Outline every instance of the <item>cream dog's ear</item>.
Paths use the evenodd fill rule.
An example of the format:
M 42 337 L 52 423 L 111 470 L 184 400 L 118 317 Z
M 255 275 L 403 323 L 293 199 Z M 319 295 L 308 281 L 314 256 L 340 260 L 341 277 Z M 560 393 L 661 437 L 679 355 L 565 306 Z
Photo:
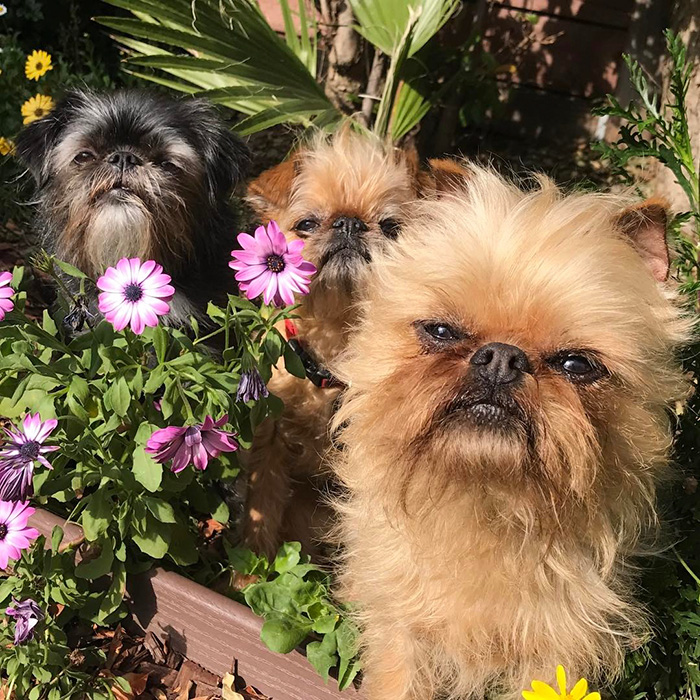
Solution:
M 666 281 L 668 277 L 670 264 L 669 252 L 666 237 L 667 225 L 669 217 L 667 204 L 660 199 L 649 199 L 636 206 L 625 209 L 616 219 L 615 225 L 629 240 L 640 255 L 656 280 L 660 282 Z
M 274 219 L 279 211 L 288 207 L 294 181 L 298 173 L 299 167 L 299 153 L 293 155 L 287 160 L 267 170 L 250 183 L 247 190 L 246 199 L 260 217 L 265 220 Z

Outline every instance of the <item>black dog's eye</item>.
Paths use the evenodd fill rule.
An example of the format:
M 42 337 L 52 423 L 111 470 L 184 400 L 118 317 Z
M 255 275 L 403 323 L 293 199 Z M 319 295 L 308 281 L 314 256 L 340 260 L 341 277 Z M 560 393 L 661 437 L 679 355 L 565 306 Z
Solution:
M 316 229 L 319 225 L 319 221 L 313 218 L 308 218 L 301 220 L 294 225 L 294 230 L 305 232 L 310 232 Z
M 380 221 L 379 224 L 383 234 L 388 238 L 392 239 L 396 239 L 399 233 L 401 224 L 395 219 L 391 218 L 387 218 Z
M 165 171 L 173 175 L 179 173 L 180 169 L 176 164 L 171 161 L 164 161 L 160 162 L 159 166 Z
M 426 340 L 443 345 L 453 343 L 463 339 L 465 337 L 464 333 L 445 322 L 433 321 L 419 321 L 414 324 L 425 341 Z
M 95 155 L 91 151 L 85 150 L 77 154 L 74 158 L 74 162 L 78 164 L 84 164 L 91 161 L 95 161 Z
M 552 360 L 552 364 L 563 372 L 568 379 L 579 382 L 591 382 L 596 380 L 607 374 L 606 368 L 585 355 L 574 353 L 565 353 L 556 357 Z

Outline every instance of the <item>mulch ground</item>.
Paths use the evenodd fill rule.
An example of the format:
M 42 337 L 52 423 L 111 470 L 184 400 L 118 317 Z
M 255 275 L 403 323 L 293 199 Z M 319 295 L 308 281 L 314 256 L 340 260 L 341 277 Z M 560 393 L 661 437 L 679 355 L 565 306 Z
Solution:
M 230 674 L 219 677 L 173 651 L 166 640 L 162 641 L 151 633 L 141 636 L 129 634 L 119 625 L 115 630 L 100 630 L 95 637 L 108 658 L 104 668 L 100 673 L 106 677 L 123 677 L 129 682 L 132 691 L 126 692 L 115 683 L 112 690 L 118 700 L 211 700 L 215 698 L 226 700 L 273 700 L 251 686 L 247 686 L 238 678 L 234 662 Z

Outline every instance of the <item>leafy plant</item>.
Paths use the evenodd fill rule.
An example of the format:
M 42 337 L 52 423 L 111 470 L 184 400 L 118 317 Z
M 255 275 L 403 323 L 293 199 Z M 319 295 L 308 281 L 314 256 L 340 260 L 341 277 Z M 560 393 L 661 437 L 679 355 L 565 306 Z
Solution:
M 243 590 L 242 596 L 248 606 L 257 614 L 265 618 L 261 634 L 262 641 L 274 652 L 289 653 L 310 637 L 316 638 L 306 646 L 307 658 L 324 679 L 328 680 L 331 669 L 336 669 L 339 688 L 342 690 L 350 686 L 360 669 L 357 644 L 358 631 L 346 612 L 346 608 L 336 603 L 330 593 L 331 578 L 329 573 L 310 563 L 309 557 L 302 554 L 300 543 L 284 543 L 272 562 L 247 550 L 227 547 L 230 571 L 240 575 L 252 576 L 258 579 Z
M 593 111 L 595 115 L 616 117 L 622 120 L 619 138 L 614 144 L 599 143 L 594 146 L 611 164 L 619 176 L 627 183 L 633 184 L 634 179 L 628 168 L 633 159 L 650 158 L 657 160 L 671 171 L 688 199 L 688 212 L 677 215 L 674 225 L 679 256 L 676 264 L 685 291 L 691 294 L 699 290 L 697 245 L 700 234 L 700 176 L 693 154 L 690 129 L 688 124 L 686 99 L 693 68 L 687 56 L 687 50 L 681 38 L 668 30 L 665 35 L 670 64 L 668 91 L 668 102 L 664 104 L 657 89 L 650 85 L 641 66 L 628 55 L 624 56 L 632 84 L 639 101 L 633 101 L 624 108 L 615 96 L 608 95 L 606 104 Z M 691 234 L 685 233 L 685 222 L 691 223 Z
M 97 674 L 106 663 L 106 654 L 89 641 L 90 635 L 79 631 L 78 616 L 87 608 L 94 610 L 108 593 L 91 590 L 89 583 L 75 567 L 75 551 L 73 546 L 60 550 L 63 534 L 61 528 L 55 528 L 52 535 L 51 549 L 44 549 L 44 538 L 40 537 L 31 550 L 25 550 L 9 576 L 0 583 L 0 608 L 5 609 L 15 600 L 33 599 L 40 602 L 44 617 L 34 629 L 32 639 L 15 645 L 9 624 L 0 625 L 0 668 L 6 675 L 5 697 L 27 698 L 31 700 L 56 700 L 89 696 L 95 700 L 113 698 L 112 685 L 116 682 L 125 690 L 130 690 L 125 679 L 114 680 Z M 69 631 L 74 638 L 70 645 L 68 639 Z
M 98 17 L 98 21 L 116 31 L 116 39 L 132 54 L 127 64 L 133 74 L 177 90 L 203 96 L 249 116 L 236 127 L 242 133 L 252 133 L 280 123 L 290 123 L 321 127 L 334 126 L 344 117 L 326 95 L 316 76 L 319 61 L 318 32 L 313 12 L 308 12 L 304 0 L 298 0 L 297 11 L 293 11 L 289 0 L 279 0 L 285 27 L 285 38 L 278 36 L 265 20 L 255 0 L 168 0 L 107 0 L 110 4 L 131 11 L 136 18 Z M 413 57 L 436 33 L 458 7 L 458 0 L 353 0 L 352 5 L 359 23 L 358 31 L 391 60 L 373 128 L 376 132 L 398 140 L 417 124 L 427 112 L 430 103 L 411 82 L 418 72 Z M 166 73 L 145 73 L 133 68 L 146 67 Z M 294 24 L 295 15 L 299 25 L 298 32 Z
M 700 474 L 700 422 L 700 395 L 697 390 L 700 373 L 700 347 L 696 344 L 685 353 L 684 363 L 695 389 L 686 407 L 679 415 L 675 449 L 677 461 L 685 476 L 685 482 L 674 482 L 664 499 L 673 516 L 674 531 L 668 537 L 678 544 L 654 565 L 643 579 L 648 604 L 654 615 L 656 634 L 648 644 L 628 655 L 625 674 L 614 696 L 623 700 L 653 699 L 677 700 L 700 697 L 700 579 L 696 572 L 700 571 L 700 501 L 698 489 Z M 693 67 L 681 38 L 668 30 L 666 37 L 670 66 L 667 101 L 663 100 L 658 90 L 650 84 L 638 63 L 629 57 L 625 57 L 637 99 L 625 108 L 612 95 L 595 113 L 621 118 L 620 138 L 613 145 L 598 144 L 596 148 L 606 156 L 626 183 L 635 182 L 628 168 L 635 159 L 654 159 L 669 169 L 687 197 L 688 210 L 676 216 L 672 226 L 675 247 L 674 274 L 687 301 L 690 313 L 697 313 L 699 284 L 698 245 L 700 238 L 700 173 L 693 157 L 687 113 L 687 95 Z

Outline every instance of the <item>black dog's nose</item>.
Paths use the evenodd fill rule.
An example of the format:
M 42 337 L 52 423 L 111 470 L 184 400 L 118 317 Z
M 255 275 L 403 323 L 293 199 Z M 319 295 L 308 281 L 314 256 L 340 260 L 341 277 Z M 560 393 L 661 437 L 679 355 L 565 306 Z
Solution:
M 126 151 L 116 151 L 108 156 L 107 161 L 110 164 L 124 171 L 134 168 L 143 164 L 143 162 L 137 155 L 132 152 Z
M 525 353 L 517 346 L 496 342 L 485 345 L 478 349 L 470 359 L 470 363 L 475 366 L 475 370 L 481 378 L 495 385 L 511 383 L 521 378 L 522 374 L 531 372 L 531 366 Z
M 340 216 L 332 223 L 332 228 L 337 230 L 339 233 L 353 236 L 368 230 L 367 225 L 360 219 L 354 217 L 344 216 Z

